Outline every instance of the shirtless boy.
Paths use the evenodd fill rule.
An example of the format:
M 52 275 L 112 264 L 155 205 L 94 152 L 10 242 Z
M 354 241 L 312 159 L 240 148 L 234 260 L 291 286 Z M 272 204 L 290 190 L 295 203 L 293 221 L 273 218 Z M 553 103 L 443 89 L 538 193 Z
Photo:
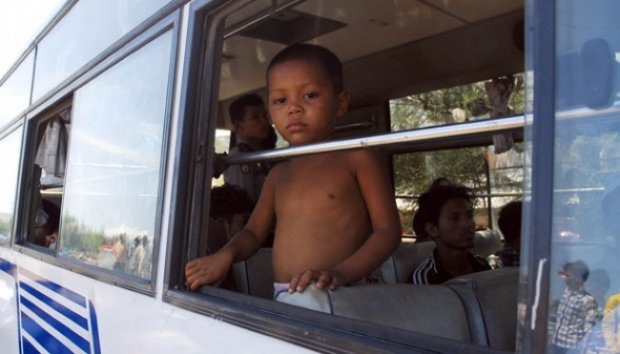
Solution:
M 360 281 L 378 267 L 393 252 L 400 242 L 400 224 L 389 179 L 384 165 L 375 153 L 367 150 L 355 150 L 310 155 L 296 158 L 277 164 L 269 173 L 256 206 L 246 226 L 218 252 L 189 262 L 186 266 L 186 284 L 195 291 L 205 284 L 218 284 L 224 279 L 233 263 L 249 258 L 261 247 L 274 222 L 275 234 L 272 259 L 275 282 L 288 284 L 288 292 L 303 292 L 310 282 L 316 282 L 316 287 L 333 289 Z M 342 69 L 339 59 L 324 47 L 302 44 L 288 47 L 273 58 L 267 70 L 270 114 L 277 130 L 293 146 L 322 142 L 332 139 L 336 120 L 347 112 L 349 96 L 343 87 Z

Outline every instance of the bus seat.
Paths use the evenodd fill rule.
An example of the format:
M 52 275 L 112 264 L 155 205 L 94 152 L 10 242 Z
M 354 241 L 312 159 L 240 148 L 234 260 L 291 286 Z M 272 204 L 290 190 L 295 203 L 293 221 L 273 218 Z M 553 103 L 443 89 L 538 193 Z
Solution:
M 416 267 L 425 259 L 431 255 L 436 243 L 432 241 L 426 241 L 424 242 L 402 242 L 397 249 L 380 267 L 380 272 L 382 277 L 388 284 L 403 283 L 408 283 L 408 278 Z
M 302 293 L 282 293 L 277 301 L 367 322 L 460 341 L 501 350 L 514 351 L 516 340 L 518 268 L 506 268 L 481 272 L 453 279 L 443 284 L 416 286 L 408 284 L 398 284 L 362 285 L 342 287 L 334 291 L 317 289 L 313 284 Z
M 519 267 L 509 267 L 498 269 L 474 273 L 447 281 L 444 285 L 456 291 L 462 299 L 468 315 L 472 335 L 482 337 L 483 333 L 485 338 L 479 338 L 480 342 L 486 341 L 489 347 L 504 350 L 514 351 L 516 340 Z
M 485 258 L 490 256 L 501 250 L 503 246 L 503 242 L 501 237 L 497 231 L 490 229 L 480 230 L 475 232 L 474 245 L 474 249 L 477 254 Z
M 237 291 L 242 293 L 267 299 L 273 299 L 273 282 L 274 282 L 272 266 L 272 248 L 263 247 L 255 254 L 247 260 L 233 264 L 233 271 L 235 283 Z

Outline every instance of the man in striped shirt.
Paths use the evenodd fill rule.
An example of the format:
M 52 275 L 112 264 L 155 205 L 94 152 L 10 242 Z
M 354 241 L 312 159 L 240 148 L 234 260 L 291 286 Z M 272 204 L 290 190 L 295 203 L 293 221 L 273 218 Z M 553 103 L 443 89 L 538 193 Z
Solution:
M 426 284 L 440 284 L 452 278 L 480 271 L 492 269 L 482 257 L 470 252 L 474 245 L 475 227 L 473 216 L 475 196 L 471 190 L 463 186 L 455 185 L 444 179 L 436 179 L 427 192 L 422 194 L 418 200 L 419 208 L 416 215 L 419 220 L 417 233 L 424 238 L 428 237 L 436 242 L 436 246 L 432 255 L 424 261 L 415 269 L 410 278 L 413 284 L 421 285 Z

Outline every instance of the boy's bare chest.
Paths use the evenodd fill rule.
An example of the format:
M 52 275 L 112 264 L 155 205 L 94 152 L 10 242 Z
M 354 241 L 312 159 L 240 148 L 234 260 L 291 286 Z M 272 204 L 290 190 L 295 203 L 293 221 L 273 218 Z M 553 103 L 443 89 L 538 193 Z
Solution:
M 291 200 L 291 199 L 299 201 L 306 200 L 322 201 L 321 200 L 336 202 L 351 198 L 354 195 L 359 194 L 359 190 L 354 173 L 348 165 L 340 159 L 319 159 L 305 163 L 291 163 L 282 175 L 277 184 L 277 199 L 281 201 Z

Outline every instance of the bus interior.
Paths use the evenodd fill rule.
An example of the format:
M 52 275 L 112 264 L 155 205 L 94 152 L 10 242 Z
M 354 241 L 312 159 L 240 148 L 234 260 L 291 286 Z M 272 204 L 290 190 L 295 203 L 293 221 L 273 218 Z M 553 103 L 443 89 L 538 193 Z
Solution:
M 362 7 L 357 1 L 317 1 L 310 0 L 278 3 L 256 2 L 232 10 L 224 22 L 221 56 L 214 59 L 220 65 L 219 84 L 212 89 L 217 98 L 215 122 L 210 122 L 211 153 L 219 163 L 235 142 L 227 108 L 236 97 L 255 92 L 267 102 L 265 72 L 270 59 L 281 49 L 293 43 L 317 43 L 333 51 L 343 62 L 345 88 L 351 95 L 350 111 L 337 123 L 335 141 L 358 143 L 362 140 L 388 158 L 403 229 L 401 246 L 380 269 L 386 285 L 344 288 L 332 293 L 335 315 L 383 326 L 403 336 L 412 331 L 502 350 L 515 350 L 518 269 L 497 270 L 469 283 L 455 283 L 448 286 L 411 287 L 407 282 L 412 271 L 434 249 L 433 241 L 417 243 L 411 227 L 416 198 L 435 178 L 444 177 L 472 188 L 478 196 L 476 215 L 476 251 L 487 258 L 502 248 L 502 237 L 496 226 L 496 214 L 503 204 L 522 197 L 523 170 L 524 58 L 524 1 L 487 2 L 483 1 L 366 1 Z M 270 301 L 273 297 L 273 278 L 271 272 L 271 248 L 267 245 L 247 261 L 236 263 L 222 288 Z M 215 250 L 243 224 L 217 210 L 217 203 L 208 203 L 212 190 L 204 189 L 202 215 L 219 215 L 203 221 L 199 231 L 190 231 L 189 258 L 206 255 Z M 224 162 L 230 164 L 288 158 L 295 155 L 295 149 L 285 149 L 287 144 L 279 137 L 276 150 L 249 153 Z M 213 191 L 224 183 L 223 176 L 208 178 L 219 168 L 212 166 L 205 175 Z M 200 292 L 214 296 L 227 296 L 210 286 L 204 286 Z M 241 300 L 259 304 L 269 306 L 259 300 Z M 469 306 L 477 301 L 481 306 Z

